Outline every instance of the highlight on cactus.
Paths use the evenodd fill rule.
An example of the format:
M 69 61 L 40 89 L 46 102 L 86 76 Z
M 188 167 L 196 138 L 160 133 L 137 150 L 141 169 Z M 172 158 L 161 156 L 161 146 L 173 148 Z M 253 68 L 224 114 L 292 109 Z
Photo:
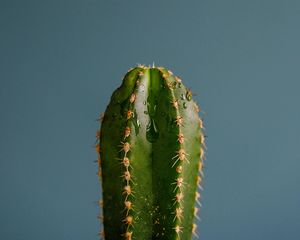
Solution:
M 190 240 L 193 236 L 198 238 L 196 221 L 199 219 L 200 193 L 203 175 L 203 165 L 205 145 L 205 138 L 203 124 L 199 114 L 200 109 L 193 99 L 192 92 L 183 85 L 181 79 L 165 68 L 161 67 L 139 65 L 127 72 L 120 87 L 113 92 L 110 102 L 105 112 L 99 119 L 101 126 L 100 130 L 96 133 L 97 142 L 95 147 L 98 154 L 98 175 L 102 184 L 102 199 L 98 201 L 101 209 L 98 217 L 103 224 L 103 229 L 99 234 L 102 239 L 109 240 L 148 240 L 153 239 L 176 240 Z

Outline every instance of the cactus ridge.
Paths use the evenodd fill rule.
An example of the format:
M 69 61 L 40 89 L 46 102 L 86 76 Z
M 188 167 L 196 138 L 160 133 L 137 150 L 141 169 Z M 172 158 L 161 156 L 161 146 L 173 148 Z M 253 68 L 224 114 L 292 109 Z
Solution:
M 107 240 L 141 240 L 159 239 L 176 240 L 184 240 L 191 239 L 193 235 L 198 237 L 195 221 L 199 219 L 200 193 L 203 175 L 203 165 L 205 145 L 204 130 L 202 120 L 198 117 L 199 108 L 192 98 L 192 92 L 183 85 L 180 78 L 176 76 L 170 71 L 161 67 L 146 67 L 142 64 L 129 70 L 125 76 L 122 84 L 113 94 L 104 115 L 99 118 L 101 130 L 96 133 L 96 150 L 98 154 L 98 175 L 102 182 L 103 200 L 99 201 L 104 217 L 98 217 L 103 221 L 104 229 L 99 235 Z

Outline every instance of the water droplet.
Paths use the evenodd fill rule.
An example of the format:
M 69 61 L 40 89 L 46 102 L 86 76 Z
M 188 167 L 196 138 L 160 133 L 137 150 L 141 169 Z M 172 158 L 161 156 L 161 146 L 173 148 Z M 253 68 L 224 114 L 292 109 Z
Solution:
M 181 94 L 180 98 L 181 100 L 185 100 L 185 95 L 183 94 Z
M 186 99 L 189 101 L 191 101 L 192 97 L 192 93 L 191 90 L 188 90 L 186 93 Z
M 143 101 L 143 104 L 146 105 L 146 101 Z
M 152 105 L 148 104 L 147 106 L 149 115 L 151 116 L 149 117 L 154 117 L 156 113 L 156 111 L 157 105 Z
M 145 87 L 142 83 L 139 88 L 139 91 L 144 92 L 145 88 Z
M 183 102 L 183 108 L 186 109 L 187 107 L 187 103 L 185 102 Z
M 132 119 L 132 122 L 134 126 L 136 135 L 138 135 L 140 126 L 140 123 L 138 119 L 137 118 L 137 114 L 135 109 L 134 114 L 134 115 Z
M 115 120 L 118 115 L 117 113 L 113 113 L 112 116 L 112 120 Z
M 153 118 L 150 118 L 150 120 L 147 126 L 146 131 L 146 138 L 149 142 L 153 143 L 154 142 L 158 139 L 159 135 L 155 122 Z

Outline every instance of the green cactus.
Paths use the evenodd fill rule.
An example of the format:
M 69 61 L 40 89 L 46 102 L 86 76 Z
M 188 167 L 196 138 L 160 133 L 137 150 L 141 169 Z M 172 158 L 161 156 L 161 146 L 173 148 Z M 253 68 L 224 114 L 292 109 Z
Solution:
M 99 203 L 103 209 L 103 216 L 99 216 L 104 225 L 104 230 L 100 234 L 105 240 L 147 240 L 154 239 L 177 240 L 190 240 L 193 234 L 197 236 L 195 220 L 198 216 L 200 194 L 198 190 L 201 184 L 204 153 L 205 147 L 202 120 L 198 117 L 199 108 L 192 98 L 192 92 L 183 85 L 180 78 L 176 76 L 170 71 L 161 67 L 147 67 L 143 65 L 139 65 L 133 69 L 130 69 L 123 79 L 123 83 L 113 94 L 110 102 L 103 116 L 99 119 L 101 123 L 101 129 L 97 133 L 97 140 L 96 149 L 98 153 L 98 174 L 102 181 L 103 198 Z

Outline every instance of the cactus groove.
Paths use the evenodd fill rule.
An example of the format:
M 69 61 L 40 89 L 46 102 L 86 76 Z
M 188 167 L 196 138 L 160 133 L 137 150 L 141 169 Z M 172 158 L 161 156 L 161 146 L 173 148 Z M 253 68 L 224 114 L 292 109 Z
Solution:
M 98 174 L 102 182 L 103 199 L 99 201 L 103 215 L 98 217 L 103 221 L 104 229 L 100 234 L 103 239 L 110 240 L 147 240 L 154 239 L 177 240 L 191 240 L 193 235 L 197 236 L 196 221 L 198 217 L 200 204 L 200 193 L 205 144 L 202 120 L 198 117 L 199 108 L 192 98 L 192 92 L 183 85 L 180 78 L 176 76 L 170 71 L 161 67 L 147 67 L 143 65 L 139 65 L 127 72 L 120 87 L 112 95 L 111 100 L 103 116 L 99 119 L 101 123 L 101 129 L 97 133 L 96 151 L 98 152 Z

